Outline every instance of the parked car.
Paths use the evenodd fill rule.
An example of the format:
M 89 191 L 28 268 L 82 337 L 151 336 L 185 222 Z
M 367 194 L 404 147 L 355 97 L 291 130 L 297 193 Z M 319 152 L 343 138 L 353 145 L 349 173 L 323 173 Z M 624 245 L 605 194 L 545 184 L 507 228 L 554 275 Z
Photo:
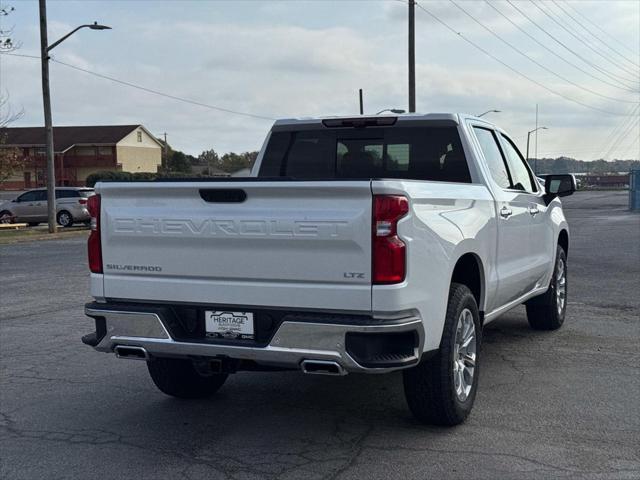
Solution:
M 48 220 L 48 213 L 47 190 L 43 188 L 26 191 L 15 199 L 0 204 L 0 223 L 28 223 L 31 227 Z M 56 219 L 58 224 L 64 227 L 70 227 L 79 222 L 88 223 L 91 218 L 87 209 L 87 199 L 94 194 L 94 189 L 81 187 L 57 187 L 56 192 Z
M 576 187 L 569 175 L 548 175 L 543 190 L 508 133 L 483 119 L 455 114 L 288 120 L 275 122 L 249 178 L 127 183 L 99 183 L 89 205 L 93 223 L 88 245 L 92 301 L 84 312 L 95 320 L 95 331 L 83 337 L 83 343 L 120 358 L 145 360 L 151 377 L 161 392 L 177 397 L 205 397 L 220 389 L 229 374 L 242 370 L 292 369 L 309 374 L 385 373 L 402 369 L 406 399 L 413 414 L 425 423 L 454 425 L 464 421 L 474 405 L 482 359 L 481 339 L 484 326 L 524 302 L 532 329 L 557 330 L 564 322 L 567 306 L 567 262 L 569 230 L 559 197 L 571 194 Z

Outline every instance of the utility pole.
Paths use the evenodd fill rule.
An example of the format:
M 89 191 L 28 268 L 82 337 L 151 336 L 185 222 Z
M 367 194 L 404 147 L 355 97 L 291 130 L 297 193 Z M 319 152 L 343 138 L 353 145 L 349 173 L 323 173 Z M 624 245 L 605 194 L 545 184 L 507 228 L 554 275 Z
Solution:
M 47 175 L 46 174 L 47 186 L 48 228 L 49 233 L 54 233 L 57 231 L 56 218 L 55 175 L 53 132 L 50 97 L 49 76 L 49 65 L 46 8 L 46 0 L 39 0 L 40 32 L 41 54 L 42 87 L 43 95 L 44 114 L 46 137 Z
M 416 110 L 415 85 L 415 0 L 409 0 L 408 3 L 408 75 L 409 108 L 409 112 L 413 114 Z
M 363 101 L 363 89 L 359 89 L 359 105 L 360 115 L 362 115 L 364 114 Z

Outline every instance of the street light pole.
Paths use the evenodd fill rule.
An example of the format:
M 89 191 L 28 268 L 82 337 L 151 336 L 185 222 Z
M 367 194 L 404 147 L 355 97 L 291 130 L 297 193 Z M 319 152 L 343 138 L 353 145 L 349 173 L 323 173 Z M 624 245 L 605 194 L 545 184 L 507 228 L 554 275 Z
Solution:
M 528 164 L 530 164 L 529 159 L 529 155 L 530 135 L 533 133 L 539 130 L 545 130 L 548 128 L 544 126 L 542 126 L 534 129 L 530 131 L 529 130 L 527 134 L 526 155 L 526 159 Z M 536 157 L 534 164 L 534 175 L 537 174 L 537 159 Z
M 488 110 L 476 116 L 479 118 L 489 113 L 499 113 L 502 111 L 498 110 Z
M 80 29 L 85 28 L 89 28 L 93 30 L 100 30 L 111 29 L 108 26 L 100 25 L 96 22 L 79 26 L 49 46 L 48 43 L 46 9 L 46 0 L 39 0 L 40 33 L 41 53 L 41 68 L 43 99 L 44 115 L 46 138 L 47 174 L 47 189 L 48 229 L 49 233 L 55 233 L 57 230 L 56 220 L 55 177 L 55 164 L 53 131 L 51 107 L 49 75 L 49 51 L 54 48 Z
M 47 171 L 47 194 L 48 216 L 48 233 L 55 233 L 57 229 L 56 221 L 55 176 L 53 133 L 50 97 L 49 76 L 49 66 L 47 29 L 46 8 L 46 0 L 39 0 L 41 55 L 42 85 L 46 139 Z
M 385 112 L 388 112 L 396 114 L 404 114 L 405 112 L 405 110 L 401 109 L 384 109 L 376 113 L 376 115 L 379 115 Z

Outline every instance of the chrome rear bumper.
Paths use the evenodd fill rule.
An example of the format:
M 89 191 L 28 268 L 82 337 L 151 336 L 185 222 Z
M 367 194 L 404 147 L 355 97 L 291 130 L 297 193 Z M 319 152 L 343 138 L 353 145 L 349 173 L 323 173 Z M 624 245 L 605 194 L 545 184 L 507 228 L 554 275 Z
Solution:
M 232 345 L 212 342 L 191 342 L 173 339 L 158 313 L 148 312 L 102 309 L 93 304 L 85 308 L 85 314 L 94 318 L 103 318 L 107 333 L 95 338 L 95 343 L 85 342 L 92 345 L 97 351 L 113 353 L 116 346 L 142 347 L 150 357 L 225 357 L 233 359 L 254 361 L 259 364 L 277 367 L 300 369 L 304 360 L 335 362 L 347 372 L 383 373 L 415 365 L 419 360 L 424 344 L 424 330 L 421 318 L 411 315 L 385 323 L 383 319 L 367 325 L 283 321 L 267 345 L 261 347 Z M 362 366 L 346 349 L 346 339 L 349 332 L 358 333 L 392 333 L 415 332 L 417 339 L 412 358 L 406 358 L 397 365 L 388 364 L 381 367 Z

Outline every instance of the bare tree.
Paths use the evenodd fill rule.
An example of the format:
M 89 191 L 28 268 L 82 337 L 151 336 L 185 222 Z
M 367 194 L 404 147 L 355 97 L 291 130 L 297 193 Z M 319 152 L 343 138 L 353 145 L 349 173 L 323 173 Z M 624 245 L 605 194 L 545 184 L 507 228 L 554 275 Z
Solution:
M 9 96 L 0 94 L 0 183 L 4 182 L 17 172 L 22 170 L 24 166 L 24 159 L 18 148 L 8 146 L 4 146 L 8 135 L 6 128 L 13 122 L 19 119 L 24 114 L 23 110 L 14 113 L 9 102 Z
M 0 53 L 8 53 L 13 51 L 19 48 L 20 44 L 16 42 L 13 38 L 13 34 L 14 26 L 6 27 L 2 25 L 2 17 L 7 17 L 16 9 L 12 6 L 2 6 L 0 3 Z
M 24 159 L 17 148 L 8 146 L 4 146 L 8 136 L 6 129 L 10 124 L 23 116 L 24 112 L 22 109 L 18 111 L 14 111 L 9 101 L 9 95 L 0 91 L 0 183 L 4 182 L 16 173 L 22 170 L 24 166 Z M 11 14 L 16 9 L 12 6 L 0 4 L 0 54 L 4 54 L 12 52 L 16 50 L 20 47 L 20 43 L 15 41 L 13 37 L 14 26 L 5 26 L 3 20 Z

